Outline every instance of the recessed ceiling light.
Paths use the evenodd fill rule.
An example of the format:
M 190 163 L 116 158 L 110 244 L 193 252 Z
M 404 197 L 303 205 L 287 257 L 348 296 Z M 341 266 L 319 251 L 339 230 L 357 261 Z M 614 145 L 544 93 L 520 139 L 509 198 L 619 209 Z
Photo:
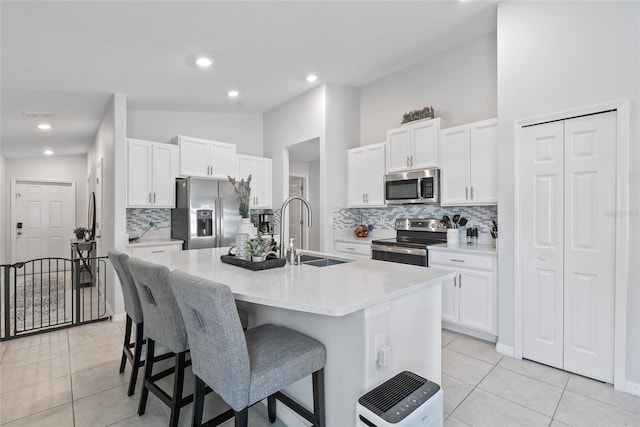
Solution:
M 37 127 L 42 130 L 49 130 L 51 127 L 51 125 L 46 123 L 42 123 L 37 126 Z
M 237 97 L 239 94 L 239 92 L 235 90 L 232 90 L 228 92 L 228 96 L 231 97 Z
M 43 154 L 47 156 L 51 156 L 53 153 L 53 151 L 51 150 L 47 150 L 43 151 Z
M 204 57 L 199 57 L 198 59 L 197 57 L 196 64 L 199 66 L 205 68 L 211 66 L 213 62 L 213 60 L 212 58 Z
M 306 79 L 308 82 L 315 82 L 318 78 L 318 76 L 313 74 L 311 74 L 307 76 Z

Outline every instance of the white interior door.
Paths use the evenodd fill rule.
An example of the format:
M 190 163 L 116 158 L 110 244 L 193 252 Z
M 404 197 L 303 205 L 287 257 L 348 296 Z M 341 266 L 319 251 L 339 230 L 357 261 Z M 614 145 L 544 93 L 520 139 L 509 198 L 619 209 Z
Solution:
M 616 112 L 565 120 L 564 137 L 565 190 L 564 247 L 564 362 L 566 370 L 610 383 L 613 383 L 613 356 L 615 256 L 615 186 Z
M 527 224 L 521 237 L 522 247 L 523 331 L 523 357 L 563 369 L 563 227 L 563 122 L 556 122 L 548 124 L 530 127 L 525 130 L 526 137 L 522 150 L 522 214 L 523 224 Z
M 522 235 L 523 357 L 603 381 L 613 382 L 613 371 L 615 232 L 615 171 L 616 113 L 606 113 L 529 127 L 524 130 L 525 137 L 521 160 L 522 221 L 525 226 Z
M 14 244 L 12 248 L 12 262 L 27 261 L 32 259 L 53 257 L 68 258 L 69 254 L 69 244 L 75 225 L 75 183 L 46 182 L 23 180 L 18 180 L 13 183 L 12 195 L 13 199 L 12 208 L 12 216 L 14 235 Z

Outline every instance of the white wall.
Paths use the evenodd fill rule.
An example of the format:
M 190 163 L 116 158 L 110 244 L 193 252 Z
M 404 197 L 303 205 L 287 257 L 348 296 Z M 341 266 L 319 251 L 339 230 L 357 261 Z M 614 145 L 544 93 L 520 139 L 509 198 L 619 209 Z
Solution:
M 109 248 L 117 248 L 124 251 L 126 242 L 126 211 L 125 207 L 126 182 L 126 143 L 125 139 L 126 117 L 126 96 L 119 94 L 115 94 L 113 100 L 106 113 L 87 155 L 87 168 L 92 177 L 92 191 L 95 191 L 95 181 L 97 164 L 102 160 L 103 164 L 103 173 L 102 202 L 103 206 L 102 219 L 102 236 L 98 243 L 98 256 L 104 256 Z M 107 286 L 106 299 L 113 314 L 120 314 L 124 312 L 124 306 L 120 287 L 117 283 L 113 269 L 107 267 Z
M 76 207 L 75 216 L 75 226 L 86 226 L 87 211 L 85 199 L 86 177 L 86 166 L 87 158 L 84 154 L 76 156 L 64 156 L 29 158 L 11 159 L 4 159 L 4 172 L 1 176 L 5 189 L 3 201 L 3 214 L 6 219 L 3 230 L 7 239 L 3 240 L 7 261 L 10 257 L 13 232 L 11 228 L 11 206 L 10 187 L 12 178 L 49 179 L 75 182 Z
M 6 263 L 10 262 L 9 257 L 9 253 L 7 248 L 8 244 L 8 239 L 5 239 L 5 228 L 6 224 L 5 217 L 6 219 L 5 209 L 0 209 L 0 264 Z M 4 205 L 6 203 L 5 198 L 6 191 L 5 188 L 7 180 L 5 178 L 5 158 L 0 152 L 0 200 L 2 200 Z M 1 141 L 0 143 L 0 150 L 1 148 Z
M 127 110 L 127 137 L 160 142 L 168 142 L 177 135 L 182 135 L 209 139 L 236 144 L 238 153 L 248 155 L 263 156 L 263 137 L 262 114 L 232 114 L 201 112 L 160 111 L 134 110 Z
M 499 341 L 508 347 L 514 344 L 513 284 L 514 280 L 513 259 L 514 211 L 514 120 L 532 117 L 624 98 L 631 100 L 630 197 L 630 211 L 616 213 L 630 219 L 630 264 L 628 294 L 628 325 L 627 380 L 640 385 L 640 327 L 640 262 L 640 226 L 638 213 L 640 205 L 640 152 L 638 106 L 640 98 L 640 37 L 639 32 L 640 2 L 500 2 L 498 6 L 498 71 L 499 207 L 498 211 L 500 231 L 499 294 Z
M 307 163 L 308 167 L 309 180 L 308 185 L 309 202 L 311 206 L 320 206 L 320 161 L 317 160 Z M 321 243 L 320 234 L 320 226 L 313 226 L 309 231 L 309 250 L 320 250 Z
M 444 117 L 452 125 L 456 125 L 496 117 L 497 110 L 496 97 L 497 78 L 496 63 L 496 34 L 492 33 L 426 60 L 392 75 L 361 88 L 361 117 L 360 122 L 361 146 L 386 141 L 386 130 L 400 127 L 403 113 L 433 105 L 437 117 Z

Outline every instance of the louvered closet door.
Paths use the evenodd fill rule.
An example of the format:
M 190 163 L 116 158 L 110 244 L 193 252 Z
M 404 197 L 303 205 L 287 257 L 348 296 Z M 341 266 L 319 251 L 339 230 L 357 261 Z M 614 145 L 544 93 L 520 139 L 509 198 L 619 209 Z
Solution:
M 616 112 L 612 112 L 564 121 L 565 158 L 564 287 L 564 364 L 566 370 L 610 383 L 613 381 L 614 282 L 615 254 L 615 190 Z
M 563 369 L 563 219 L 563 125 L 561 121 L 548 124 L 525 128 L 525 140 L 522 148 L 522 183 L 521 187 L 523 231 L 522 238 L 523 339 L 523 357 Z
M 526 128 L 521 158 L 521 186 L 523 231 L 522 236 L 523 345 L 523 357 L 606 382 L 613 382 L 615 230 L 615 194 L 616 112 L 611 112 L 583 117 Z

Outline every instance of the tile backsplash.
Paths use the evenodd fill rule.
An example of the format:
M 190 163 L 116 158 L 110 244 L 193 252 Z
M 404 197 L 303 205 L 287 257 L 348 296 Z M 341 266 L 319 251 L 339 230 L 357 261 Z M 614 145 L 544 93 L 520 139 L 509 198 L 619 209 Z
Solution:
M 171 221 L 171 209 L 143 209 L 145 208 L 137 209 L 130 208 L 132 209 L 126 209 L 126 221 L 127 233 L 135 235 L 144 231 L 148 228 L 150 221 L 154 223 L 154 230 L 168 231 L 170 235 Z
M 339 208 L 334 210 L 333 229 L 349 229 L 354 228 L 359 224 L 372 224 L 377 229 L 393 230 L 395 226 L 395 220 L 399 218 L 436 218 L 441 219 L 445 214 L 452 218 L 457 213 L 469 221 L 466 227 L 476 227 L 481 231 L 489 232 L 492 225 L 492 220 L 497 220 L 497 206 L 480 206 L 446 207 L 434 205 L 400 205 L 386 208 L 363 208 L 345 209 Z

